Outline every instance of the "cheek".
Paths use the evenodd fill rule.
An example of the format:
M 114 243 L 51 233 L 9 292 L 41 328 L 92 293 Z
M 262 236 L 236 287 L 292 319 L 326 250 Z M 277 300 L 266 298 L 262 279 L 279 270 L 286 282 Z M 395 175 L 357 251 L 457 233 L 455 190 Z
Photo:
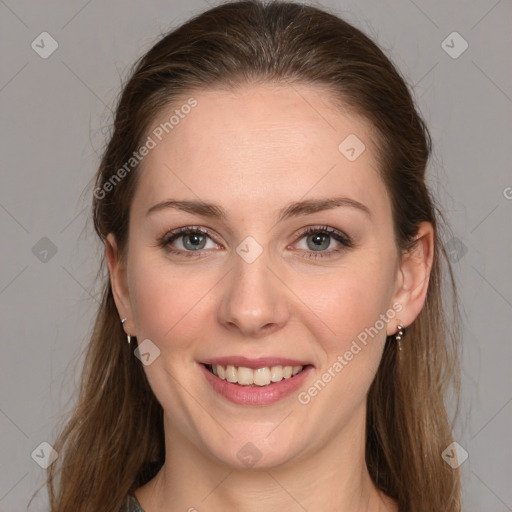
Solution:
M 339 275 L 339 280 L 324 287 L 324 294 L 309 292 L 309 300 L 318 305 L 314 312 L 321 319 L 309 324 L 309 328 L 314 334 L 315 341 L 322 352 L 321 364 L 316 379 L 306 388 L 302 390 L 298 398 L 300 404 L 306 406 L 309 414 L 321 414 L 324 419 L 325 433 L 328 437 L 342 424 L 347 423 L 364 402 L 379 366 L 386 339 L 386 322 L 395 317 L 395 310 L 391 308 L 387 281 L 383 279 L 380 271 L 375 273 L 368 272 L 368 266 L 364 271 L 358 272 L 354 270 Z
M 308 276 L 295 280 L 297 294 L 315 314 L 317 327 L 317 340 L 323 340 L 324 349 L 331 359 L 336 355 L 347 350 L 353 339 L 364 339 L 364 334 L 376 327 L 379 332 L 377 336 L 367 336 L 371 338 L 385 339 L 386 330 L 379 319 L 389 308 L 393 290 L 392 285 L 394 281 L 392 262 L 382 251 L 373 251 L 369 250 L 347 259 L 345 263 L 334 271 L 330 271 L 321 276 Z M 321 337 L 320 332 L 325 333 Z
M 130 285 L 130 295 L 134 319 L 139 336 L 150 339 L 160 346 L 166 344 L 168 340 L 173 340 L 173 348 L 179 349 L 180 340 L 187 337 L 183 335 L 197 311 L 202 296 L 208 288 L 203 280 L 196 275 L 185 272 L 181 269 L 151 258 L 135 260 L 134 257 Z M 180 336 L 175 335 L 180 332 Z

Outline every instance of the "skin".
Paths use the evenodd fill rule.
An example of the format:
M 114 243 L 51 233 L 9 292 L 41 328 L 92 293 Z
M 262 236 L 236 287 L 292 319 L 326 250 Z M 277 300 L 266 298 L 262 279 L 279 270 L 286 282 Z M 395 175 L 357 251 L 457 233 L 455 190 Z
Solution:
M 125 260 L 119 256 L 114 236 L 107 237 L 106 253 L 116 304 L 126 332 L 140 342 L 148 338 L 160 349 L 160 356 L 144 369 L 154 392 L 163 407 L 167 462 L 157 476 L 135 493 L 145 512 L 196 510 L 288 511 L 397 511 L 396 503 L 379 491 L 371 481 L 364 459 L 366 396 L 379 364 L 387 335 L 395 334 L 400 320 L 406 327 L 414 321 L 424 304 L 433 256 L 433 229 L 429 223 L 420 224 L 415 249 L 401 257 L 394 241 L 390 202 L 384 185 L 378 175 L 371 126 L 362 118 L 336 109 L 325 91 L 310 85 L 281 86 L 267 84 L 247 86 L 237 91 L 206 90 L 193 93 L 198 105 L 145 157 L 130 213 L 129 241 Z M 305 406 L 298 401 L 297 392 L 273 405 L 258 407 L 233 404 L 215 393 L 195 364 L 209 357 L 238 354 L 249 357 L 278 356 L 310 361 L 316 368 L 300 391 L 307 390 L 349 347 L 359 334 L 396 303 L 403 309 Z M 212 234 L 204 248 L 188 258 L 167 252 L 156 240 L 165 233 L 185 226 L 208 228 Z M 347 196 L 368 206 L 371 216 L 350 207 L 340 207 L 278 222 L 278 211 L 292 201 Z M 168 208 L 146 216 L 149 207 L 169 199 L 211 201 L 225 208 L 228 217 L 223 221 Z M 309 260 L 306 255 L 317 254 L 299 230 L 309 226 L 330 226 L 352 237 L 355 247 L 345 248 L 332 237 L 322 248 L 333 256 Z M 337 147 L 350 134 L 356 134 L 367 148 L 355 161 L 349 161 Z M 249 265 L 234 249 L 248 236 L 254 237 L 264 252 Z M 248 470 L 236 455 L 248 441 L 255 445 L 262 457 Z M 177 102 L 155 120 L 155 126 L 167 119 L 181 103 Z M 180 237 L 172 243 L 176 250 L 188 251 L 182 243 L 191 239 Z

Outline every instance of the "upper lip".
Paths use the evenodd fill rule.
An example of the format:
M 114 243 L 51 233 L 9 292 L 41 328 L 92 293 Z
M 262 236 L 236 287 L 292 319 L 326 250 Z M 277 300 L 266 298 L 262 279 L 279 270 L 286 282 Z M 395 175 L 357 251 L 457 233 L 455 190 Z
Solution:
M 253 369 L 276 366 L 304 366 L 311 365 L 311 363 L 306 361 L 287 358 L 273 357 L 248 358 L 243 356 L 236 355 L 232 356 L 219 357 L 202 360 L 201 363 L 207 365 L 220 365 L 224 366 L 231 365 L 238 367 L 245 367 Z

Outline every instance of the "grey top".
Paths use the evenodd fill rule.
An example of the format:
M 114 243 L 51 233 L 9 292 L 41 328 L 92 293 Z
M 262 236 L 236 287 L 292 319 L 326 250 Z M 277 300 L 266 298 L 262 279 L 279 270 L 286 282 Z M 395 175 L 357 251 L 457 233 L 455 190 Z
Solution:
M 122 508 L 121 507 L 120 512 L 144 512 L 138 501 L 134 495 L 130 494 L 128 494 Z

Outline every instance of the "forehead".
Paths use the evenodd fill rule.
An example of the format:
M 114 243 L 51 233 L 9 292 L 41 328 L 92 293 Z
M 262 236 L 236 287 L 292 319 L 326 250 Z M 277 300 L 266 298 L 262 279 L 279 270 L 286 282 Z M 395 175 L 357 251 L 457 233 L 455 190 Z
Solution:
M 386 208 L 386 192 L 378 172 L 372 126 L 363 118 L 337 108 L 325 90 L 308 85 L 264 85 L 246 86 L 236 91 L 216 89 L 200 90 L 183 96 L 159 114 L 148 133 L 157 144 L 143 160 L 139 170 L 141 174 L 135 199 L 138 205 L 154 203 L 167 198 L 214 200 L 230 210 L 268 207 L 269 211 L 277 210 L 282 204 L 304 198 L 317 198 L 343 194 L 376 208 Z

